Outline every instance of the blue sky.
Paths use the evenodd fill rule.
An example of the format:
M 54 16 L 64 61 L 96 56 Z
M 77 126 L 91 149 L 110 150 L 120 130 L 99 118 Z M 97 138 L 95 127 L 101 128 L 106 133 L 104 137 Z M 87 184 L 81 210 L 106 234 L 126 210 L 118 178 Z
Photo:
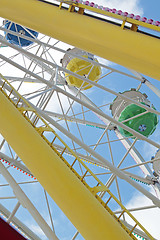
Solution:
M 160 2 L 158 0 L 150 1 L 141 0 L 139 1 L 141 6 L 142 6 L 144 14 L 143 15 L 149 18 L 152 18 L 156 20 L 159 20 L 159 14 Z

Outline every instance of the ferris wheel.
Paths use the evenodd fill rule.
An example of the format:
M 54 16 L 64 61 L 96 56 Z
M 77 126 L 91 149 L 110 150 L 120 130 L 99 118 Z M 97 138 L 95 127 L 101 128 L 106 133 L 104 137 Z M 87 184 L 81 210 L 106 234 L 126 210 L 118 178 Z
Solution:
M 160 185 L 159 181 L 160 169 L 158 134 L 156 134 L 159 128 L 158 119 L 159 114 L 158 103 L 160 95 L 159 83 L 150 77 L 160 79 L 157 67 L 158 48 L 153 60 L 149 53 L 144 53 L 144 57 L 137 50 L 143 50 L 151 43 L 151 52 L 159 45 L 158 40 L 159 22 L 93 4 L 89 2 L 71 1 L 67 2 L 47 1 L 17 1 L 11 6 L 4 0 L 0 12 L 2 17 L 0 31 L 0 64 L 1 68 L 0 89 L 1 115 L 0 119 L 1 131 L 0 143 L 1 201 L 0 207 L 1 217 L 28 239 L 117 239 L 157 239 L 141 221 L 135 216 L 142 215 L 145 210 L 149 211 L 152 217 L 152 210 L 160 208 Z M 48 22 L 48 26 L 36 25 L 36 17 L 30 22 L 31 15 L 27 18 L 22 10 L 35 6 L 37 10 L 37 18 L 41 9 L 51 21 L 50 11 L 55 14 L 55 23 Z M 128 46 L 124 40 L 124 45 L 114 48 L 117 43 L 116 30 L 119 35 L 118 41 L 120 45 L 124 33 L 132 43 L 137 38 L 137 45 L 128 52 Z M 134 207 L 129 206 L 135 195 L 142 198 L 145 203 L 140 202 Z M 105 44 L 106 37 L 104 33 L 113 30 Z M 61 22 L 61 14 L 69 17 Z M 104 36 L 101 45 L 97 40 Z M 4 11 L 4 6 L 8 6 L 8 12 Z M 17 7 L 17 15 L 12 15 Z M 89 37 L 92 32 L 96 38 Z M 83 36 L 81 32 L 81 23 L 83 28 Z M 149 153 L 154 149 L 155 155 Z M 122 66 L 113 64 L 114 61 Z M 72 24 L 66 29 L 68 23 Z M 73 28 L 74 23 L 78 28 Z M 99 28 L 102 24 L 103 31 Z M 106 50 L 102 47 L 106 44 Z

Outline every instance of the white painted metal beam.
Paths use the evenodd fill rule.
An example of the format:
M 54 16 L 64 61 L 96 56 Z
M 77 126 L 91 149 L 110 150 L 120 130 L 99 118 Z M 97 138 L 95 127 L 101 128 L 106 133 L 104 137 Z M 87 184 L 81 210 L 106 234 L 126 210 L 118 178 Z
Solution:
M 157 198 L 152 194 L 138 184 L 120 170 L 113 165 L 108 161 L 96 152 L 83 143 L 73 135 L 64 128 L 51 118 L 48 116 L 42 111 L 31 104 L 34 109 L 46 120 L 60 131 L 68 137 L 74 141 L 80 146 L 84 149 L 99 161 L 102 163 L 112 171 L 115 175 L 124 180 L 130 184 L 147 197 L 157 206 L 160 207 L 160 200 Z
M 22 234 L 25 234 L 27 237 L 32 239 L 33 240 L 42 240 L 34 233 L 25 225 L 16 217 L 14 216 L 12 219 L 11 224 L 15 225 Z M 1 203 L 0 206 L 0 214 L 3 218 L 8 219 L 8 218 L 11 214 L 12 213 L 7 210 L 9 209 L 6 209 Z
M 45 234 L 49 240 L 58 240 L 58 239 L 54 233 L 50 228 L 48 225 L 39 213 L 32 203 L 26 195 L 19 186 L 14 179 L 1 162 L 0 163 L 0 172 L 10 185 L 14 192 L 18 200 L 24 208 L 25 206 L 29 212 L 41 228 L 42 230 Z

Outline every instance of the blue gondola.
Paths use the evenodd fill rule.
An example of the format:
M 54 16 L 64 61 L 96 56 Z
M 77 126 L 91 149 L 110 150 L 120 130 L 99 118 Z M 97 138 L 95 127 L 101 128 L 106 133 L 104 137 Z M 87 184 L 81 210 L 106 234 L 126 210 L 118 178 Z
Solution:
M 31 38 L 37 38 L 38 36 L 38 32 L 32 30 L 27 28 L 22 27 L 24 26 L 19 25 L 7 20 L 5 20 L 5 24 L 4 26 L 5 28 L 10 30 L 21 34 Z M 6 35 L 6 39 L 12 44 L 14 44 L 22 47 L 26 47 L 32 44 L 34 42 L 29 40 L 22 38 L 24 37 L 18 37 L 12 34 L 8 33 Z

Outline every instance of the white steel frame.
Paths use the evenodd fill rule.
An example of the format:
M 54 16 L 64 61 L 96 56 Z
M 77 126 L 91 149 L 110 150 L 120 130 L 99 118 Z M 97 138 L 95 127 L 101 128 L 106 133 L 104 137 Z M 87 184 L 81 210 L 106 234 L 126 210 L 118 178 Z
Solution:
M 101 174 L 111 175 L 105 186 L 110 187 L 115 179 L 119 198 L 121 199 L 117 177 L 119 177 L 127 182 L 153 202 L 153 205 L 131 209 L 128 210 L 132 211 L 136 211 L 159 207 L 160 207 L 160 187 L 159 180 L 154 176 L 150 167 L 148 164 L 154 160 L 148 161 L 146 162 L 135 146 L 137 139 L 141 139 L 141 141 L 145 141 L 155 147 L 160 149 L 160 144 L 152 140 L 147 138 L 119 122 L 105 113 L 88 97 L 78 89 L 66 85 L 65 77 L 62 73 L 67 73 L 79 78 L 84 81 L 101 90 L 105 93 L 109 93 L 121 97 L 124 101 L 128 101 L 146 109 L 147 111 L 160 115 L 160 112 L 143 105 L 140 103 L 100 84 L 89 80 L 88 78 L 81 77 L 75 73 L 63 68 L 54 61 L 48 60 L 45 54 L 50 49 L 55 50 L 64 54 L 69 54 L 69 52 L 63 49 L 50 44 L 38 39 L 31 39 L 28 37 L 24 36 L 25 39 L 31 40 L 45 51 L 40 55 L 35 55 L 29 50 L 18 47 L 7 42 L 5 38 L 0 37 L 1 46 L 6 46 L 17 51 L 21 55 L 27 59 L 31 64 L 33 63 L 40 68 L 44 77 L 43 71 L 51 75 L 50 80 L 47 80 L 25 66 L 14 61 L 14 57 L 9 58 L 2 54 L 0 54 L 1 61 L 0 65 L 6 64 L 10 64 L 25 73 L 24 78 L 11 76 L 7 73 L 6 78 L 10 81 L 23 83 L 27 82 L 42 83 L 45 87 L 39 91 L 35 92 L 30 95 L 26 95 L 26 99 L 30 101 L 39 97 L 40 105 L 32 105 L 41 116 L 51 125 L 70 139 L 73 144 L 73 149 L 80 158 L 95 165 L 98 165 L 100 168 L 105 169 L 105 173 L 97 173 L 97 176 Z M 18 201 L 13 211 L 9 214 L 5 208 L 0 205 L 1 212 L 5 212 L 7 216 L 7 221 L 10 222 L 15 218 L 14 216 L 22 204 L 28 210 L 44 232 L 48 239 L 58 239 L 54 231 L 53 221 L 51 220 L 52 224 L 52 230 L 33 205 L 29 198 L 27 197 L 13 177 L 0 161 L 0 172 L 12 188 Z M 68 122 L 72 122 L 76 124 L 79 132 L 79 125 L 89 125 L 103 130 L 104 131 L 93 149 L 85 144 L 81 135 L 80 140 L 70 132 Z M 97 65 L 110 71 L 110 72 L 101 77 L 103 78 L 113 73 L 117 73 L 130 78 L 140 81 L 140 84 L 137 89 L 140 89 L 143 82 L 148 87 L 160 98 L 160 90 L 138 73 L 133 72 L 135 76 L 118 70 L 88 59 L 87 61 L 94 65 Z M 127 151 L 119 163 L 117 167 L 114 164 L 108 131 L 114 131 L 117 137 L 117 141 L 121 141 Z M 75 113 L 74 115 L 72 104 L 74 102 L 80 105 L 82 109 L 85 107 L 90 111 L 94 112 L 97 117 L 101 119 L 101 123 L 95 121 L 78 118 Z M 135 166 L 139 166 L 146 176 L 142 176 L 127 172 L 127 168 L 119 168 L 129 154 L 136 162 Z M 97 146 L 100 146 L 102 138 L 106 133 L 112 161 L 112 163 L 100 155 L 96 150 Z M 63 113 L 49 111 L 45 109 L 51 98 L 54 92 L 56 92 Z M 0 157 L 8 163 L 12 164 L 27 173 L 32 175 L 28 168 L 18 161 L 16 157 L 10 157 L 0 151 Z M 73 115 L 67 115 L 63 110 L 63 106 L 59 96 L 60 93 L 69 99 L 70 105 Z M 116 128 L 118 125 L 131 133 L 136 137 L 134 141 L 130 141 L 129 139 L 122 136 Z M 144 183 L 146 183 L 154 187 L 157 197 L 131 179 L 131 177 Z M 51 212 L 47 198 L 46 192 L 44 192 L 48 209 L 50 215 L 50 219 L 52 219 Z M 87 155 L 78 152 L 78 147 L 75 147 L 75 144 L 86 151 Z M 57 144 L 53 144 L 58 151 L 62 151 L 62 147 Z M 0 27 L 0 30 L 13 34 L 12 31 Z M 63 120 L 66 124 L 66 128 L 57 122 Z M 37 235 L 30 233 L 31 237 L 34 239 L 39 239 Z M 79 234 L 77 231 L 71 239 L 76 239 Z M 25 233 L 28 231 L 26 226 L 22 224 Z M 14 33 L 17 37 L 22 37 L 19 33 Z M 81 56 L 79 58 L 83 60 L 87 60 Z M 3 140 L 0 147 L 3 148 Z M 120 211 L 116 211 L 117 214 L 122 212 Z M 17 222 L 17 226 L 22 223 Z M 73 53 L 71 56 L 76 57 Z M 83 110 L 82 114 L 86 114 Z M 134 166 L 130 166 L 130 168 L 134 168 Z M 101 192 L 102 196 L 105 193 Z M 136 230 L 138 235 L 138 230 Z

